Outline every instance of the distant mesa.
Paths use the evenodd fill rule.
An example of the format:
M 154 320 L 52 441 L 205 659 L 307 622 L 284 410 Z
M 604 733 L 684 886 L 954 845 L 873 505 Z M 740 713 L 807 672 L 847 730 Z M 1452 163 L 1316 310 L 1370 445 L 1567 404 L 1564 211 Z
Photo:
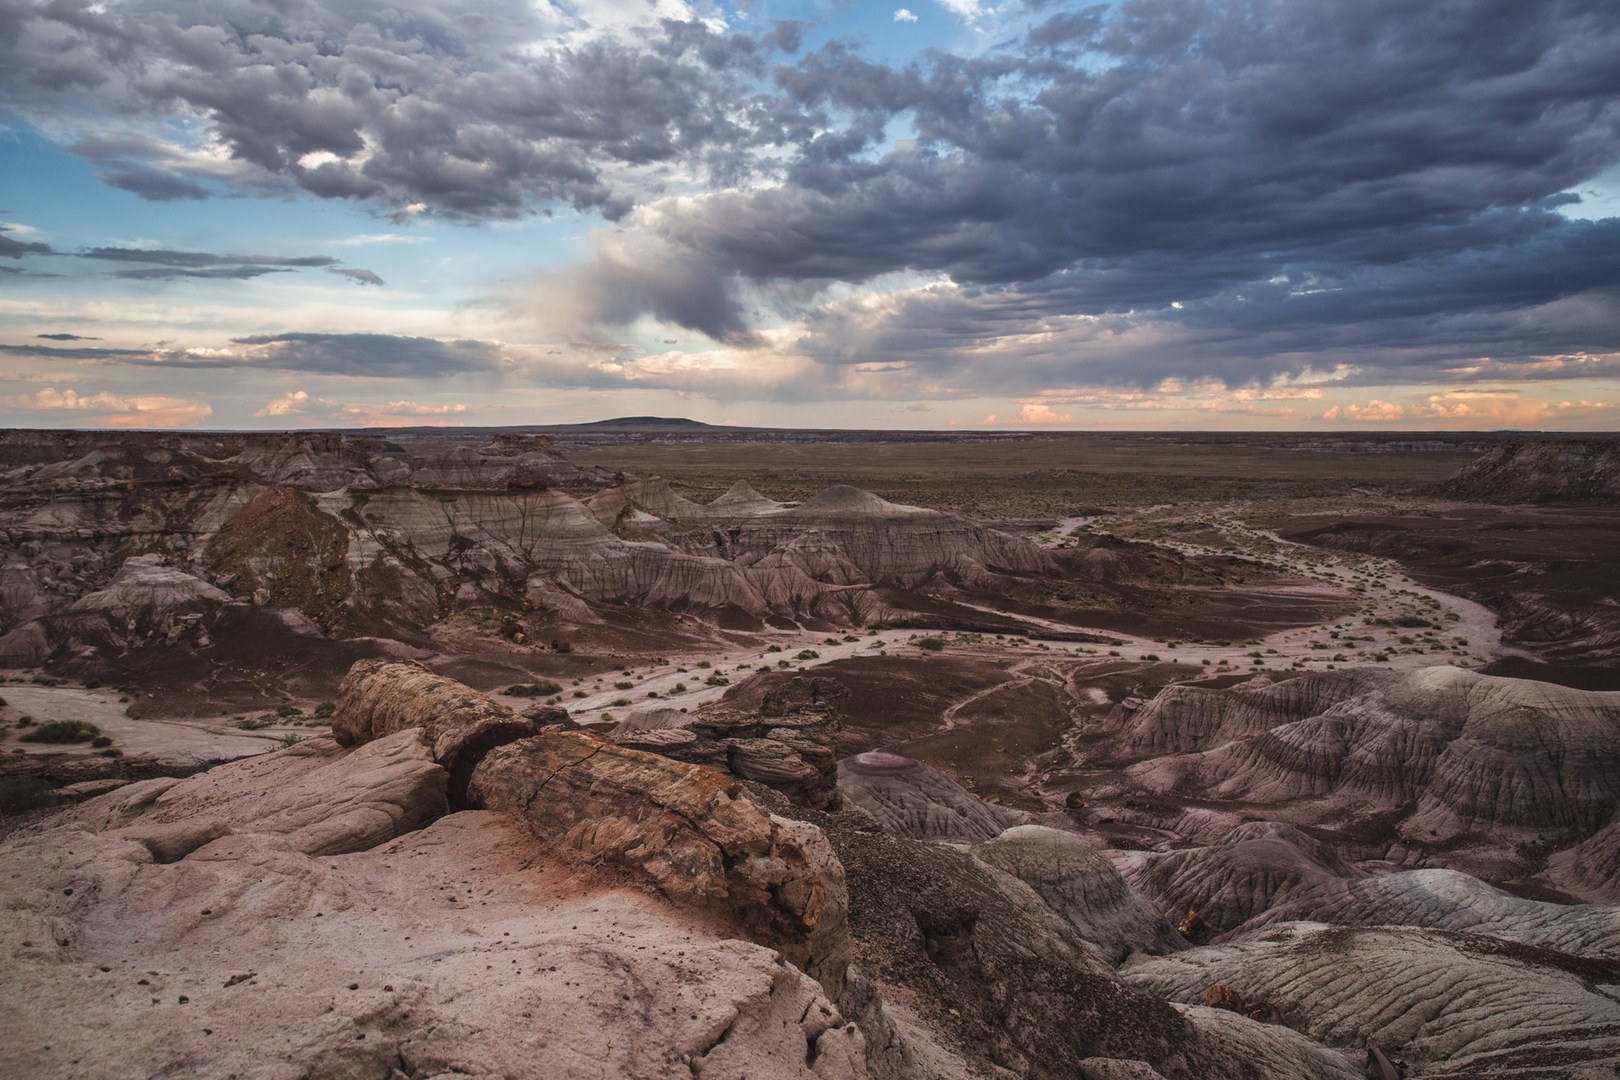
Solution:
M 1505 441 L 1475 461 L 1463 466 L 1442 485 L 1442 493 L 1469 500 L 1500 504 L 1568 502 L 1620 502 L 1620 439 L 1546 439 Z

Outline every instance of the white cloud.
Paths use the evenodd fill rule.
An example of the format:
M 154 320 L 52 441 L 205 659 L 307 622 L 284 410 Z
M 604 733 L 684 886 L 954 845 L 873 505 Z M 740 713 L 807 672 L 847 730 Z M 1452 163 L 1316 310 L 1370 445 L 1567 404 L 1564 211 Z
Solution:
M 196 424 L 213 412 L 209 404 L 176 397 L 156 396 L 122 397 L 105 392 L 83 396 L 72 390 L 61 391 L 48 387 L 33 394 L 0 398 L 0 405 L 31 411 L 87 411 L 110 410 L 95 419 L 102 425 L 108 427 L 145 428 L 164 428 Z
M 906 8 L 902 8 L 895 11 L 893 17 L 893 22 L 905 22 L 914 23 L 918 21 L 918 16 Z

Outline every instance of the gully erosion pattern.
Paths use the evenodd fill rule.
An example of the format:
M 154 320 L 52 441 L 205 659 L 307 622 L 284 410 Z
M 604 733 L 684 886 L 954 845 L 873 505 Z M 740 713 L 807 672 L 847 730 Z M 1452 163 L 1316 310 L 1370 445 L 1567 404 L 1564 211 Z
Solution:
M 743 482 L 701 503 L 665 482 L 577 468 L 542 436 L 425 441 L 367 436 L 44 436 L 5 442 L 0 643 L 7 812 L 0 835 L 0 944 L 10 993 L 0 1060 L 16 1076 L 457 1077 L 1609 1077 L 1620 1045 L 1620 693 L 1489 674 L 1478 669 L 1529 652 L 1512 604 L 1450 590 L 1334 524 L 1304 528 L 1231 501 L 1001 524 L 900 504 L 839 485 L 799 502 L 768 499 Z M 1492 453 L 1459 484 L 1556 460 L 1544 453 Z M 1602 620 L 1570 621 L 1567 654 L 1601 649 Z

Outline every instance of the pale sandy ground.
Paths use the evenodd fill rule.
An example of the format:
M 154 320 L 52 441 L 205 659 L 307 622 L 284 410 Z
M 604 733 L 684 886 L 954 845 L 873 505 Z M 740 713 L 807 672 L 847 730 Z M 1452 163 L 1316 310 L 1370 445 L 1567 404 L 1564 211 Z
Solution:
M 15 729 L 15 722 L 21 715 L 32 715 L 36 726 L 55 721 L 86 721 L 100 728 L 126 756 L 153 755 L 170 760 L 234 758 L 259 753 L 276 746 L 282 731 L 273 728 L 246 733 L 225 722 L 164 719 L 130 719 L 116 690 L 37 686 L 7 681 L 0 690 L 8 705 L 0 714 L 6 725 L 0 732 L 0 749 L 37 754 L 89 749 L 86 744 L 71 745 L 21 742 L 18 737 L 28 729 Z

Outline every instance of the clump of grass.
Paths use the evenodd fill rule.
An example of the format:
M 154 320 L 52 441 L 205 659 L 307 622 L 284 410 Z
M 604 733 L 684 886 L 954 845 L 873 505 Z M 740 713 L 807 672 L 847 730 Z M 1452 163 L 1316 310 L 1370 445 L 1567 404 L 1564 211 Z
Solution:
M 626 707 L 632 704 L 631 700 L 626 697 L 617 697 L 612 703 L 613 706 L 618 707 Z
M 327 719 L 333 715 L 336 707 L 334 701 L 323 701 L 317 705 L 313 712 L 314 719 Z
M 91 744 L 93 748 L 100 749 L 111 746 L 113 742 L 111 736 L 99 735 L 92 739 Z
M 527 684 L 515 684 L 500 692 L 507 696 L 532 698 L 539 697 L 547 697 L 562 693 L 563 687 L 558 683 L 545 679 L 537 679 Z
M 943 650 L 946 644 L 943 638 L 935 636 L 924 637 L 912 642 L 916 647 L 929 651 L 937 652 Z
M 715 686 L 724 686 L 729 685 L 729 679 L 723 675 L 716 673 L 712 673 L 705 680 L 706 685 Z
M 796 654 L 795 658 L 799 660 L 804 660 L 819 659 L 821 654 L 817 651 L 812 649 L 805 649 Z
M 84 721 L 58 721 L 41 725 L 36 729 L 20 737 L 22 741 L 59 744 L 67 744 L 91 741 L 101 734 L 99 727 Z
M 44 807 L 51 807 L 65 804 L 69 800 L 38 777 L 33 774 L 0 778 L 0 816 L 7 816 Z
M 277 742 L 277 749 L 284 750 L 304 741 L 306 737 L 295 733 L 290 732 L 283 735 Z

